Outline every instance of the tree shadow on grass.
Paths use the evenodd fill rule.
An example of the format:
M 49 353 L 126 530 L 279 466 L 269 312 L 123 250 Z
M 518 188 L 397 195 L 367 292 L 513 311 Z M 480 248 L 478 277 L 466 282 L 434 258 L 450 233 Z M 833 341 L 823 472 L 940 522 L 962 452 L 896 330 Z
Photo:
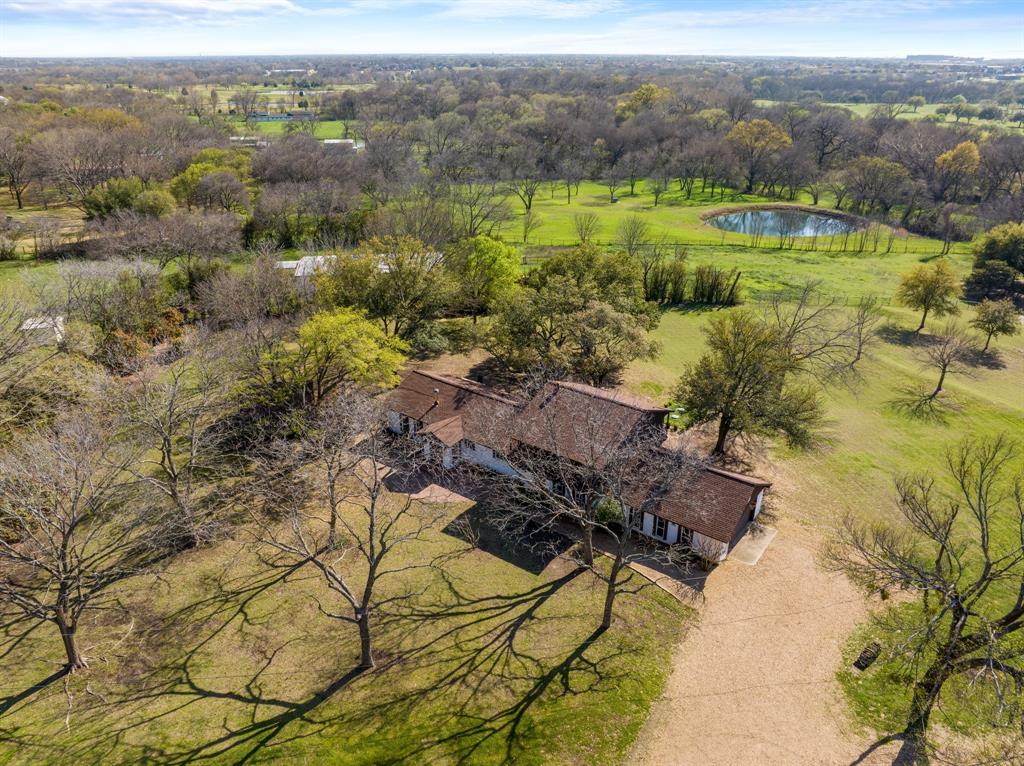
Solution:
M 895 412 L 925 423 L 940 425 L 947 423 L 949 414 L 955 407 L 945 398 L 934 396 L 929 392 L 911 386 L 900 389 L 897 396 L 887 402 L 888 407 Z
M 902 731 L 894 734 L 883 736 L 872 743 L 856 758 L 848 766 L 862 766 L 863 764 L 879 762 L 877 757 L 872 758 L 879 749 L 893 742 L 902 742 L 900 749 L 890 762 L 891 766 L 912 766 L 917 762 L 917 748 L 914 742 L 908 738 Z
M 597 643 L 605 631 L 599 628 L 581 640 L 569 642 L 563 647 L 526 648 L 524 634 L 544 623 L 551 634 L 551 624 L 561 620 L 575 622 L 575 618 L 544 614 L 542 608 L 559 590 L 588 570 L 579 566 L 562 576 L 517 594 L 471 597 L 464 595 L 450 578 L 446 578 L 450 600 L 408 613 L 403 617 L 429 621 L 455 621 L 454 625 L 402 653 L 403 669 L 438 668 L 432 682 L 378 703 L 360 714 L 365 721 L 406 716 L 429 705 L 438 712 L 430 725 L 431 735 L 423 738 L 411 750 L 398 743 L 386 749 L 392 756 L 380 762 L 389 764 L 430 762 L 435 756 L 456 764 L 483 762 L 513 764 L 528 749 L 532 736 L 530 715 L 539 701 L 556 696 L 580 695 L 613 688 L 621 675 L 607 666 L 624 652 L 620 649 Z M 495 747 L 503 754 L 497 757 L 488 748 Z
M 148 752 L 147 762 L 172 765 L 219 759 L 230 754 L 232 764 L 245 764 L 270 745 L 279 746 L 288 742 L 316 735 L 331 723 L 332 717 L 317 719 L 310 714 L 366 671 L 356 667 L 318 691 L 298 702 L 263 698 L 258 692 L 251 694 L 215 692 L 193 685 L 190 690 L 199 698 L 229 699 L 250 704 L 253 708 L 252 719 L 248 724 L 232 727 L 224 723 L 225 733 L 191 748 L 176 751 Z M 281 712 L 267 718 L 256 720 L 256 710 L 267 705 L 283 708 Z M 308 725 L 301 730 L 282 737 L 290 725 L 300 721 Z
M 878 337 L 883 341 L 891 345 L 906 347 L 917 348 L 926 346 L 933 342 L 932 336 L 927 335 L 923 335 L 918 332 L 904 328 L 898 325 L 892 324 L 887 324 L 878 329 Z
M 992 350 L 986 351 L 979 349 L 972 349 L 964 354 L 963 359 L 964 363 L 971 367 L 978 368 L 983 368 L 991 370 L 1001 370 L 1006 369 L 1006 364 L 1001 354 L 997 351 Z
M 108 678 L 118 689 L 89 688 L 98 682 L 91 669 L 76 675 L 84 689 L 75 689 L 75 704 L 68 720 L 69 731 L 74 731 L 76 738 L 67 741 L 19 732 L 19 746 L 39 752 L 39 759 L 101 763 L 178 763 L 206 758 L 206 750 L 215 750 L 219 754 L 244 745 L 264 734 L 269 742 L 292 720 L 301 718 L 359 674 L 352 671 L 306 699 L 297 702 L 267 697 L 262 693 L 260 680 L 288 641 L 265 654 L 264 661 L 237 692 L 208 689 L 195 680 L 195 669 L 203 666 L 202 650 L 232 625 L 252 623 L 252 603 L 270 588 L 296 574 L 296 567 L 265 572 L 256 577 L 237 577 L 227 567 L 206 586 L 210 594 L 168 614 L 150 618 L 139 613 L 135 652 L 127 648 L 115 673 Z M 250 722 L 234 731 L 225 723 L 226 735 L 185 752 L 175 753 L 129 743 L 129 736 L 194 704 L 212 700 L 234 701 L 252 706 Z M 164 644 L 170 636 L 182 649 L 176 656 L 149 664 L 139 650 L 148 643 Z M 283 712 L 268 719 L 256 720 L 259 707 L 281 708 Z M 0 731 L 0 742 L 14 743 L 14 732 Z M 48 679 L 52 684 L 63 672 Z M 146 757 L 137 755 L 140 746 Z
M 494 556 L 534 575 L 539 575 L 557 558 L 563 555 L 574 545 L 574 541 L 556 531 L 538 528 L 524 531 L 523 536 L 512 538 L 506 534 L 493 522 L 491 513 L 484 504 L 477 503 L 443 527 L 442 532 L 463 542 L 472 548 Z

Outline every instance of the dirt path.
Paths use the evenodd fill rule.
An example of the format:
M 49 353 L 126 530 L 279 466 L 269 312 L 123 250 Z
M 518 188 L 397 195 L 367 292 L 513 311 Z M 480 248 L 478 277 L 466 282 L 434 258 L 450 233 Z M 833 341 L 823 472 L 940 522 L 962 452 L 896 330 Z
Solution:
M 850 764 L 870 745 L 870 738 L 851 733 L 835 676 L 843 640 L 866 615 L 863 600 L 846 579 L 824 571 L 815 561 L 816 533 L 791 521 L 780 520 L 778 535 L 755 567 L 728 560 L 709 577 L 705 589 L 707 599 L 700 622 L 677 647 L 673 670 L 662 698 L 656 703 L 628 762 L 634 766 L 732 766 Z M 897 748 L 874 752 L 863 764 L 891 764 Z

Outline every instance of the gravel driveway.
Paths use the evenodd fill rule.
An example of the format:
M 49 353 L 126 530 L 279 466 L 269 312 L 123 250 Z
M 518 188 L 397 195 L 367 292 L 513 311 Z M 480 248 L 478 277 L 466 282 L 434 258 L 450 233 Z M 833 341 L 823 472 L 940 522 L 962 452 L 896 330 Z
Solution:
M 815 560 L 816 534 L 790 521 L 780 520 L 778 534 L 755 567 L 728 560 L 709 576 L 705 588 L 706 601 L 700 621 L 677 646 L 673 669 L 662 698 L 655 704 L 628 762 L 634 766 L 732 766 L 850 764 L 872 743 L 869 735 L 855 735 L 847 721 L 835 673 L 840 661 L 840 648 L 846 637 L 866 615 L 863 599 L 846 579 L 823 570 Z M 891 764 L 899 745 L 873 752 L 863 764 Z

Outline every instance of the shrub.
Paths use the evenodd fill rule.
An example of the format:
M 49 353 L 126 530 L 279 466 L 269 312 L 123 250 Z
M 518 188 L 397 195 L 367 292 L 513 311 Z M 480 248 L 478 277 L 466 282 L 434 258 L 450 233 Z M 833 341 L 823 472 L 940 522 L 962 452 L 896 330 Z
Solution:
M 695 268 L 691 291 L 691 300 L 696 303 L 711 305 L 724 305 L 729 306 L 738 304 L 741 300 L 741 290 L 739 282 L 741 273 L 734 268 L 727 270 L 711 265 L 701 265 Z

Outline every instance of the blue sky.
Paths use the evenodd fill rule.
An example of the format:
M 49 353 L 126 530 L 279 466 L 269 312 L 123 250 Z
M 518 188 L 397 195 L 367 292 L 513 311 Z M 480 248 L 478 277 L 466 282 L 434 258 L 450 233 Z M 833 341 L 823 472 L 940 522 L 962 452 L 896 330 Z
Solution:
M 1024 58 L 1024 0 L 677 0 L 266 0 L 0 0 L 0 56 L 143 56 L 265 54 L 428 53 L 564 53 L 861 56 L 899 57 L 920 52 L 995 58 Z

